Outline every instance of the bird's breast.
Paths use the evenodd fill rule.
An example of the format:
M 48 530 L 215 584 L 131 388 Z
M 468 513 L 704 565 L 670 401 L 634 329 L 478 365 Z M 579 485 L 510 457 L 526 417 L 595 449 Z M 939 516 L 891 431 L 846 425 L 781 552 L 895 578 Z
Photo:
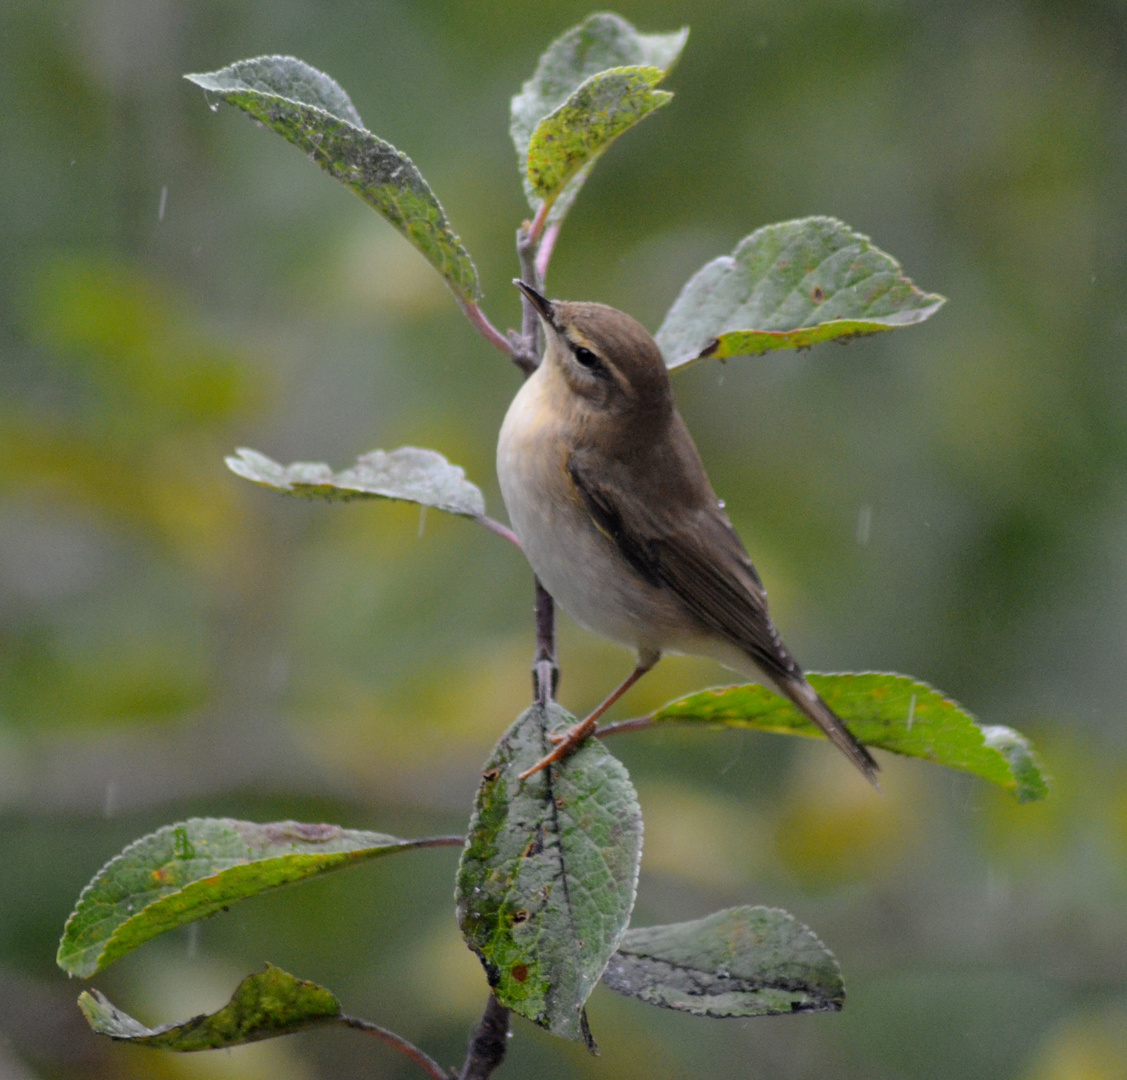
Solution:
M 627 563 L 614 541 L 597 528 L 566 468 L 580 425 L 567 411 L 567 402 L 557 402 L 550 372 L 538 371 L 525 383 L 512 402 L 500 431 L 497 458 L 498 478 L 509 518 L 534 572 L 554 599 L 580 624 L 608 638 L 636 648 L 672 644 L 670 621 L 677 622 L 674 597 L 642 579 Z

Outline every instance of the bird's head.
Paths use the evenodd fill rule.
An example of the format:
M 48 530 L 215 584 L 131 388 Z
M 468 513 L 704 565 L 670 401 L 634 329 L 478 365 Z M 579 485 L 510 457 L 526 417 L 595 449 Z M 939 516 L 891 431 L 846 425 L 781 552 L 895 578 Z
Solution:
M 647 330 L 628 314 L 599 303 L 549 300 L 520 280 L 515 282 L 536 310 L 545 328 L 546 346 L 543 364 L 561 377 L 562 385 L 576 400 L 572 403 L 584 412 L 602 413 L 641 423 L 650 423 L 668 416 L 674 407 L 668 373 L 660 350 Z

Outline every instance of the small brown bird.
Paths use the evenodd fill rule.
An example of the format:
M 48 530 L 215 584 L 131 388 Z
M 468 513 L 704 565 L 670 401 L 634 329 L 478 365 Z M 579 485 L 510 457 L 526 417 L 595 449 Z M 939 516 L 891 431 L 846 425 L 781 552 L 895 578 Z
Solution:
M 546 336 L 545 358 L 514 398 L 500 431 L 497 458 L 498 477 L 509 517 L 532 568 L 551 596 L 582 626 L 637 651 L 635 671 L 593 713 L 561 737 L 555 750 L 523 775 L 527 776 L 568 754 L 595 730 L 598 718 L 667 651 L 711 657 L 787 697 L 820 728 L 875 785 L 878 764 L 813 689 L 772 623 L 762 582 L 712 488 L 695 445 L 675 405 L 664 359 L 650 334 L 630 316 L 602 304 L 548 300 L 523 282 L 515 281 L 541 317 Z

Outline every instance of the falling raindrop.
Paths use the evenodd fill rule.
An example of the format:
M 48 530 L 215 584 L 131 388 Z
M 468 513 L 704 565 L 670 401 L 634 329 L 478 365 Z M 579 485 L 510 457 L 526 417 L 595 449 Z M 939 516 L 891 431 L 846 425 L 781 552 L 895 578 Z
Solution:
M 197 921 L 187 926 L 185 935 L 186 941 L 186 954 L 189 959 L 195 959 L 199 953 L 200 925 Z
M 856 542 L 863 546 L 867 545 L 870 539 L 872 520 L 872 509 L 871 505 L 866 503 L 861 506 L 859 510 L 855 533 Z

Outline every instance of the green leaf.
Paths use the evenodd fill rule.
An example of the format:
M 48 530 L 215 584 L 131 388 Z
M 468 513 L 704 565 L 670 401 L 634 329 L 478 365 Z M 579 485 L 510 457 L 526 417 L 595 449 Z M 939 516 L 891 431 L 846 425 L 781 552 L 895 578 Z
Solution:
M 599 156 L 618 136 L 672 98 L 671 93 L 652 89 L 666 74 L 658 67 L 622 67 L 599 73 L 584 81 L 566 102 L 540 122 L 531 136 L 527 154 L 528 179 L 539 199 L 554 199 L 565 185 L 584 167 Z
M 425 179 L 408 157 L 367 130 L 344 90 L 328 76 L 292 57 L 270 56 L 240 61 L 215 72 L 184 76 L 204 89 L 245 112 L 304 151 L 311 159 L 379 212 L 431 262 L 463 305 L 480 298 L 479 280 L 472 259 L 452 229 L 444 211 Z
M 376 450 L 361 456 L 351 468 L 336 474 L 326 464 L 303 462 L 283 466 L 257 451 L 243 448 L 225 460 L 228 467 L 239 476 L 280 492 L 301 497 L 347 500 L 362 498 L 386 498 L 410 502 L 473 518 L 480 518 L 485 512 L 484 497 L 479 489 L 465 478 L 464 469 L 451 464 L 436 451 L 411 447 L 402 447 L 390 452 Z
M 533 211 L 539 209 L 541 199 L 529 178 L 529 148 L 533 133 L 544 119 L 564 106 L 586 80 L 610 69 L 647 67 L 660 69 L 667 74 L 676 63 L 688 37 L 688 27 L 669 34 L 641 34 L 626 20 L 615 14 L 599 13 L 592 15 L 554 41 L 541 57 L 535 73 L 512 100 L 511 135 L 516 149 L 527 196 Z M 594 164 L 594 158 L 590 160 L 568 181 L 554 203 L 549 220 L 562 220 Z
M 999 726 L 981 727 L 969 713 L 928 685 L 905 676 L 884 673 L 808 674 L 815 689 L 862 743 L 972 773 L 1013 792 L 1021 802 L 1046 798 L 1049 785 L 1028 741 L 1013 729 Z M 819 729 L 788 701 L 761 686 L 753 685 L 705 690 L 665 705 L 653 716 L 653 723 L 686 722 L 751 728 L 776 733 L 824 737 Z
M 378 833 L 344 829 L 335 825 L 284 822 L 261 824 L 226 819 L 193 819 L 163 828 L 134 842 L 102 868 L 82 893 L 66 925 L 56 958 L 61 969 L 86 978 L 145 942 L 169 930 L 216 913 L 235 902 L 273 888 L 398 851 L 456 842 L 453 837 L 404 840 Z
M 249 976 L 240 983 L 227 1005 L 215 1013 L 150 1029 L 116 1007 L 97 990 L 80 994 L 78 1004 L 95 1033 L 114 1039 L 152 1048 L 184 1052 L 226 1048 L 288 1034 L 310 1027 L 340 1021 L 341 1006 L 333 994 L 317 984 L 299 979 L 268 963 L 265 972 Z
M 605 984 L 615 991 L 655 1005 L 697 1015 L 722 1018 L 786 1014 L 809 1011 L 840 1011 L 846 994 L 836 958 L 808 928 L 780 909 L 744 906 L 725 910 L 696 921 L 628 930 L 602 977 Z
M 705 265 L 686 285 L 655 336 L 671 370 L 703 359 L 758 354 L 774 349 L 807 347 L 826 340 L 841 340 L 920 322 L 933 315 L 946 300 L 937 294 L 925 294 L 903 275 L 899 264 L 864 237 L 834 218 L 812 217 L 761 228 L 742 240 L 731 256 L 722 256 Z
M 595 740 L 588 740 L 573 755 L 520 783 L 518 776 L 553 748 L 547 733 L 575 722 L 562 708 L 554 704 L 528 709 L 499 741 L 486 765 L 457 879 L 456 894 L 459 924 L 467 943 L 480 957 L 499 1002 L 555 1034 L 591 1043 L 582 1008 L 627 927 L 634 899 L 641 848 L 641 816 L 636 795 L 624 767 Z

